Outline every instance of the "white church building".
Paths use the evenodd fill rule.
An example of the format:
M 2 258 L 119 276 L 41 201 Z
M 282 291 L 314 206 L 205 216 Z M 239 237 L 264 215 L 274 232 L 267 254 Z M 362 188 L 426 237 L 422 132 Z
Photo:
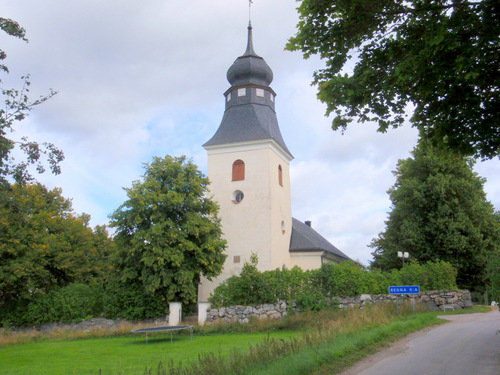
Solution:
M 208 173 L 212 197 L 220 206 L 219 216 L 221 220 L 223 234 L 227 242 L 226 252 L 227 256 L 221 275 L 211 281 L 202 278 L 198 294 L 198 301 L 206 301 L 217 285 L 229 277 L 239 274 L 245 261 L 254 253 L 258 255 L 258 268 L 262 271 L 285 267 L 290 268 L 298 266 L 305 270 L 319 268 L 324 262 L 339 262 L 351 259 L 313 229 L 310 221 L 302 222 L 292 217 L 290 175 L 290 163 L 293 157 L 286 145 L 279 128 L 275 107 L 276 94 L 270 86 L 273 79 L 273 72 L 263 58 L 255 54 L 252 38 L 252 28 L 249 24 L 246 53 L 237 58 L 226 74 L 231 87 L 225 92 L 225 112 L 219 127 L 211 139 L 203 145 L 208 155 Z

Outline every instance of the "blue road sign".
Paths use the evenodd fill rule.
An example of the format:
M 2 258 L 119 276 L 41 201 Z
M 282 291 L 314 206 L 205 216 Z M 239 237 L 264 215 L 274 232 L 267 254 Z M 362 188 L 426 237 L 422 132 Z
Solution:
M 389 293 L 392 294 L 419 294 L 420 292 L 420 287 L 418 286 L 390 286 L 389 289 Z

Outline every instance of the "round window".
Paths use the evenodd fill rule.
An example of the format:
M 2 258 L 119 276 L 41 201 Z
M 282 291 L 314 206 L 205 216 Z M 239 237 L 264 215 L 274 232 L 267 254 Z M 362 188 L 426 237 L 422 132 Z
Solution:
M 241 190 L 235 190 L 232 195 L 232 199 L 233 203 L 237 204 L 241 202 L 243 200 L 244 196 L 243 192 L 239 191 Z

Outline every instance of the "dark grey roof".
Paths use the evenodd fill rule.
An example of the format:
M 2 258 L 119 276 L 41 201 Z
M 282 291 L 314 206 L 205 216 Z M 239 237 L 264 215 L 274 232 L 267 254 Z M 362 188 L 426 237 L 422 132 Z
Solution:
M 273 73 L 262 57 L 257 56 L 253 48 L 251 24 L 248 28 L 248 39 L 247 48 L 244 55 L 238 57 L 229 69 L 227 74 L 231 87 L 226 93 L 226 109 L 219 128 L 211 139 L 203 145 L 205 147 L 240 142 L 246 142 L 259 140 L 272 139 L 278 143 L 284 151 L 292 157 L 291 153 L 288 149 L 281 134 L 275 110 L 275 93 L 269 86 L 273 78 Z M 242 96 L 239 91 L 243 90 Z
M 273 72 L 263 58 L 257 55 L 254 50 L 253 46 L 252 29 L 251 24 L 248 27 L 248 37 L 247 48 L 244 54 L 236 59 L 232 66 L 229 69 L 227 73 L 227 78 L 232 86 L 238 86 L 252 84 L 264 86 L 269 86 L 273 79 Z
M 214 135 L 204 146 L 208 146 L 238 142 L 250 141 L 268 139 L 274 139 L 287 153 L 291 155 L 284 141 L 280 131 L 276 114 L 271 107 L 264 105 L 252 103 L 247 104 L 231 106 L 225 112 L 219 128 Z
M 326 251 L 344 259 L 349 260 L 351 259 L 323 237 L 310 226 L 292 217 L 292 231 L 290 247 L 290 251 Z

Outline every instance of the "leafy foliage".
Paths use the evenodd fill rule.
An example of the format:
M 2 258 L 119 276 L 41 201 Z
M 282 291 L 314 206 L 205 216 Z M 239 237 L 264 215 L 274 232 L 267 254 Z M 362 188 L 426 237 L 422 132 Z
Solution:
M 483 290 L 487 281 L 486 266 L 488 254 L 498 251 L 500 244 L 500 231 L 495 223 L 493 207 L 487 200 L 483 189 L 484 179 L 480 178 L 472 169 L 472 163 L 459 156 L 434 150 L 423 141 L 413 150 L 413 156 L 405 160 L 400 160 L 396 172 L 396 184 L 388 191 L 393 205 L 386 224 L 386 228 L 370 245 L 375 248 L 372 266 L 387 270 L 400 267 L 401 263 L 397 256 L 398 251 L 409 252 L 410 258 L 423 262 L 434 260 L 443 260 L 452 264 L 458 271 L 457 282 L 459 287 L 474 290 Z
M 34 180 L 29 171 L 29 166 L 35 166 L 38 173 L 42 173 L 46 170 L 42 159 L 47 159 L 51 172 L 55 174 L 60 174 L 60 164 L 64 159 L 64 154 L 51 143 L 47 142 L 40 144 L 37 142 L 31 141 L 26 137 L 22 137 L 21 141 L 17 142 L 7 137 L 8 132 L 13 132 L 15 122 L 24 120 L 28 116 L 29 112 L 55 95 L 57 92 L 51 89 L 48 95 L 42 96 L 36 100 L 32 101 L 28 98 L 30 84 L 29 75 L 22 77 L 23 81 L 23 85 L 21 90 L 2 88 L 2 81 L 0 78 L 0 89 L 4 98 L 4 107 L 0 109 L 0 183 L 7 183 L 8 177 L 12 177 L 15 182 L 19 183 L 23 183 Z M 25 35 L 25 30 L 14 21 L 9 19 L 0 18 L 0 29 L 4 31 L 9 35 L 19 38 L 27 42 Z M 26 154 L 26 160 L 18 163 L 16 163 L 10 152 L 17 146 Z M 0 62 L 6 58 L 6 53 L 0 49 Z M 6 65 L 0 63 L 0 69 L 8 74 L 8 69 Z
M 422 265 L 417 262 L 415 262 L 399 270 L 399 283 L 396 285 L 419 285 L 423 290 L 456 289 L 456 281 L 457 271 L 450 263 L 442 261 L 437 261 L 435 262 L 428 262 Z
M 487 270 L 490 283 L 488 291 L 490 295 L 491 300 L 500 301 L 500 246 L 493 251 L 489 254 Z M 500 232 L 500 211 L 495 212 L 496 226 Z
M 38 294 L 28 306 L 26 313 L 22 315 L 23 323 L 38 325 L 51 322 L 62 322 L 66 323 L 79 321 L 100 315 L 103 310 L 103 288 L 101 284 L 97 283 L 86 284 L 74 283 L 56 290 L 52 290 L 47 294 Z
M 299 308 L 305 310 L 316 311 L 326 308 L 329 300 L 331 305 L 335 303 L 335 297 L 355 296 L 363 294 L 387 294 L 389 286 L 400 285 L 419 285 L 421 290 L 452 289 L 456 288 L 456 278 L 457 272 L 451 264 L 443 261 L 429 262 L 421 265 L 416 262 L 400 270 L 393 270 L 389 272 L 382 272 L 376 269 L 369 269 L 351 261 L 346 261 L 339 264 L 327 263 L 323 264 L 319 270 L 303 271 L 298 266 L 290 270 L 287 269 L 259 272 L 257 268 L 257 256 L 252 256 L 251 261 L 244 264 L 240 275 L 229 278 L 216 288 L 210 300 L 215 306 L 252 305 L 282 301 L 296 301 Z
M 268 289 L 262 274 L 257 268 L 258 260 L 256 254 L 252 254 L 248 263 L 246 260 L 239 275 L 230 277 L 222 283 L 214 290 L 213 294 L 209 299 L 213 304 L 220 306 L 228 306 L 232 304 L 239 305 L 249 305 L 263 303 L 270 303 L 275 301 L 275 296 L 269 296 L 267 293 Z
M 367 278 L 364 276 L 368 273 L 361 266 L 353 262 L 348 261 L 338 264 L 326 263 L 328 264 L 323 264 L 321 268 L 315 272 L 315 278 L 319 287 L 325 295 L 332 296 L 353 296 L 369 292 L 370 285 L 366 284 Z
M 411 123 L 420 129 L 421 135 L 440 148 L 450 148 L 462 154 L 486 158 L 499 157 L 500 141 L 498 109 L 500 105 L 499 45 L 500 41 L 500 4 L 494 0 L 410 0 L 406 1 L 390 0 L 377 1 L 367 0 L 302 0 L 298 9 L 300 20 L 297 33 L 286 46 L 290 50 L 301 50 L 305 58 L 315 54 L 326 60 L 326 68 L 314 73 L 314 82 L 318 87 L 318 98 L 327 105 L 327 114 L 335 113 L 332 128 L 345 130 L 354 118 L 362 122 L 377 121 L 380 133 L 404 124 L 410 106 L 414 107 Z M 352 72 L 347 73 L 351 64 L 355 64 Z
M 25 36 L 26 32 L 18 23 L 10 19 L 0 17 L 0 29 L 6 33 L 11 36 L 16 37 L 27 42 L 27 40 Z M 0 60 L 4 60 L 7 57 L 6 52 L 0 49 Z M 0 64 L 0 70 L 3 70 L 4 72 L 8 72 L 8 68 L 4 64 Z
M 261 272 L 257 269 L 258 261 L 257 254 L 252 254 L 250 258 L 249 262 L 245 262 L 239 275 L 230 277 L 218 286 L 209 299 L 213 304 L 219 306 L 242 305 L 246 306 L 267 303 L 275 303 L 279 301 L 287 301 L 296 299 L 298 295 L 304 294 L 309 289 L 310 278 L 309 274 L 298 267 L 290 269 L 279 269 Z
M 119 318 L 133 320 L 140 320 L 165 316 L 168 306 L 163 299 L 147 294 L 143 289 L 138 288 L 136 284 L 131 282 L 125 283 L 120 280 L 119 275 L 114 274 L 110 274 L 107 279 L 105 286 L 103 298 L 103 307 L 102 314 L 108 318 Z
M 119 248 L 115 260 L 115 269 L 123 283 L 133 285 L 145 294 L 156 297 L 164 301 L 179 301 L 187 304 L 196 300 L 197 290 L 201 274 L 210 279 L 220 273 L 226 256 L 224 252 L 225 246 L 217 216 L 218 208 L 217 204 L 207 197 L 208 191 L 208 180 L 187 157 L 175 157 L 167 156 L 163 158 L 155 157 L 152 163 L 145 165 L 145 174 L 142 181 L 134 181 L 132 188 L 126 188 L 128 199 L 111 216 L 111 226 L 116 228 L 115 239 Z
M 13 300 L 31 299 L 35 294 L 48 292 L 52 287 L 66 285 L 76 280 L 84 281 L 101 274 L 102 258 L 107 256 L 107 250 L 100 247 L 92 230 L 88 225 L 89 216 L 85 214 L 77 215 L 73 213 L 70 201 L 62 197 L 60 189 L 49 190 L 40 184 L 23 186 L 18 185 L 0 186 L 0 302 L 4 303 Z M 102 232 L 99 236 L 102 242 Z
M 77 215 L 72 210 L 71 201 L 62 197 L 60 189 L 49 190 L 40 184 L 30 185 L 0 185 L 0 307 L 2 319 L 8 315 L 20 315 L 19 310 L 23 312 L 29 302 L 73 282 L 88 283 L 94 280 L 102 281 L 107 269 L 108 256 L 113 247 L 104 227 L 97 227 L 95 231 L 88 227 L 89 216 L 85 214 Z
M 310 271 L 303 271 L 300 267 L 296 266 L 291 269 L 278 269 L 262 272 L 262 276 L 267 289 L 265 295 L 273 302 L 282 300 L 285 301 L 295 300 L 300 294 L 307 294 L 307 292 L 310 288 Z

